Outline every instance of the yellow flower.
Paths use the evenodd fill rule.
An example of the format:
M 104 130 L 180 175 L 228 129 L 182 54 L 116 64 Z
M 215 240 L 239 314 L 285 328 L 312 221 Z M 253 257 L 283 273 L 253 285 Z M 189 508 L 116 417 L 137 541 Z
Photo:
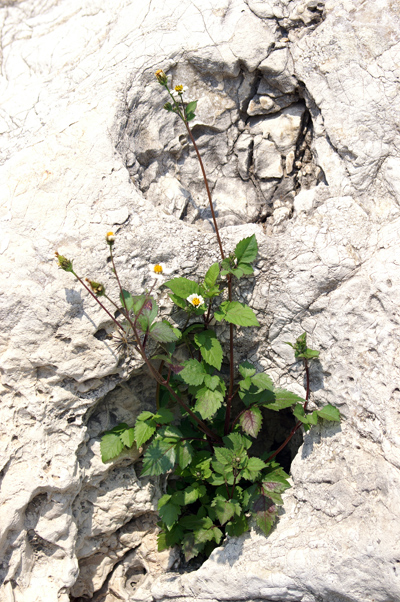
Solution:
M 197 308 L 204 304 L 204 300 L 202 296 L 197 294 L 191 294 L 188 298 L 187 296 L 187 301 L 192 304 L 195 308 Z
M 183 93 L 183 85 L 176 85 L 174 89 L 175 89 L 175 91 L 179 93 Z
M 149 268 L 151 277 L 161 280 L 166 276 L 166 275 L 171 273 L 171 269 L 168 269 L 164 264 L 160 263 L 155 263 L 157 264 L 150 264 Z

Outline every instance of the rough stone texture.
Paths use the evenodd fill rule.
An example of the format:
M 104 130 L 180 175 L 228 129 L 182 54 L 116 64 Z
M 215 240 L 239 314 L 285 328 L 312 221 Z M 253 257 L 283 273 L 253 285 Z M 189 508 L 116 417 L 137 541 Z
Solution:
M 394 602 L 400 598 L 399 304 L 400 148 L 399 129 L 400 7 L 392 1 L 205 0 L 201 3 L 121 0 L 13 0 L 0 2 L 1 54 L 1 296 L 1 541 L 0 598 L 8 602 L 64 602 L 84 596 L 100 602 L 122 600 L 275 600 L 281 602 Z M 194 132 L 204 157 L 227 250 L 242 237 L 256 232 L 260 250 L 255 281 L 241 283 L 238 298 L 252 303 L 264 325 L 259 332 L 242 331 L 237 357 L 245 356 L 297 393 L 303 393 L 301 373 L 285 343 L 305 329 L 322 356 L 312 372 L 313 404 L 336 403 L 344 416 L 340 426 L 313 428 L 292 464 L 293 487 L 286 495 L 284 514 L 268 539 L 256 532 L 227 542 L 196 572 L 155 577 L 174 563 L 175 556 L 155 553 L 154 512 L 161 485 L 138 477 L 135 467 L 140 452 L 133 452 L 111 464 L 100 463 L 99 434 L 119 421 L 132 422 L 141 409 L 153 407 L 154 387 L 137 359 L 121 360 L 110 338 L 111 324 L 82 289 L 54 265 L 54 250 L 75 258 L 77 272 L 104 280 L 113 294 L 117 291 L 106 261 L 104 234 L 111 229 L 117 231 L 117 263 L 124 285 L 139 293 L 149 284 L 148 264 L 163 260 L 174 274 L 202 273 L 218 255 L 197 162 L 180 124 L 160 109 L 166 100 L 152 74 L 161 66 L 199 100 Z M 157 292 L 163 314 L 172 309 L 163 292 Z

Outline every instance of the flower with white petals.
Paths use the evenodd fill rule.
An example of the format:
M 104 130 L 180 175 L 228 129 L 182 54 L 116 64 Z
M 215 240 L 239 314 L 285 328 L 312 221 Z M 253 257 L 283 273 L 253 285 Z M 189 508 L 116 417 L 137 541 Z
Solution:
M 177 85 L 173 88 L 175 89 L 172 91 L 173 96 L 177 94 L 180 98 L 186 93 L 187 93 L 188 89 L 186 86 L 182 85 Z
M 155 264 L 151 264 L 149 267 L 151 277 L 161 280 L 162 279 L 167 275 L 171 273 L 171 269 L 169 269 L 162 263 L 157 263 Z
M 204 304 L 204 300 L 202 296 L 198 294 L 190 294 L 192 295 L 188 296 L 186 300 L 192 305 L 196 308 L 198 308 Z

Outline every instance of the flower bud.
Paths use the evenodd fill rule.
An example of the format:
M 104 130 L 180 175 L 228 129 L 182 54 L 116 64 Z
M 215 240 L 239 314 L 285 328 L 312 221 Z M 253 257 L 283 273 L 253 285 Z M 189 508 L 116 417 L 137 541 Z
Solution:
M 109 246 L 111 246 L 113 245 L 115 241 L 115 237 L 114 233 L 110 231 L 106 235 L 106 241 Z
M 162 69 L 160 69 L 155 72 L 155 74 L 157 81 L 162 85 L 166 85 L 168 81 L 168 79 L 166 75 Z
M 105 294 L 105 288 L 103 284 L 92 281 L 90 279 L 86 278 L 86 280 L 89 284 L 93 292 L 98 296 L 104 296 Z
M 62 269 L 67 272 L 72 272 L 73 274 L 73 262 L 65 257 L 61 255 L 57 252 L 55 252 L 58 262 L 58 266 Z

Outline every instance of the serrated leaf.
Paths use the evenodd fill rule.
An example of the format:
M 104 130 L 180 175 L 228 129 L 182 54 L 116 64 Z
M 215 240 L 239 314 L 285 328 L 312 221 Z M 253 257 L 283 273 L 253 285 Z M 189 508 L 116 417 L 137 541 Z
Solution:
M 167 424 L 171 422 L 174 418 L 174 416 L 172 412 L 166 408 L 163 407 L 158 409 L 156 414 L 154 416 L 155 421 L 160 424 Z
M 143 468 L 141 476 L 157 476 L 167 472 L 174 467 L 176 458 L 175 444 L 165 442 L 160 439 L 155 439 L 148 448 L 144 456 Z
M 180 338 L 174 331 L 171 325 L 165 320 L 161 321 L 163 322 L 158 322 L 152 325 L 149 333 L 151 337 L 157 342 L 161 342 L 166 343 L 176 341 Z
M 214 415 L 221 406 L 223 401 L 223 396 L 221 392 L 217 390 L 213 391 L 204 387 L 197 392 L 197 400 L 195 406 L 195 410 L 199 412 L 203 419 L 207 419 Z
M 300 421 L 307 424 L 308 420 L 304 410 L 304 408 L 302 404 L 296 404 L 296 405 L 293 410 L 293 413 L 296 418 Z
M 259 390 L 273 390 L 274 387 L 272 379 L 266 374 L 264 373 L 259 373 L 254 375 L 251 379 L 252 384 L 256 386 Z
M 252 443 L 251 439 L 246 436 L 236 432 L 235 432 L 223 437 L 223 441 L 227 448 L 233 450 L 235 454 L 239 454 L 251 447 Z
M 317 411 L 318 416 L 323 419 L 331 421 L 340 422 L 341 418 L 340 417 L 340 413 L 338 409 L 330 404 L 329 404 L 318 410 Z
M 230 536 L 234 536 L 238 537 L 247 531 L 249 527 L 248 522 L 246 516 L 244 514 L 235 517 L 232 521 L 227 522 L 225 527 L 226 533 Z
M 291 392 L 284 389 L 274 389 L 275 400 L 271 403 L 266 402 L 262 404 L 268 408 L 277 411 L 289 407 L 298 403 L 304 404 L 305 400 L 294 393 Z
M 197 345 L 200 347 L 200 351 L 203 358 L 208 364 L 214 367 L 218 370 L 220 370 L 222 364 L 223 352 L 222 347 L 216 336 L 215 332 L 211 330 L 206 330 L 195 334 L 194 339 Z
M 240 424 L 243 430 L 252 437 L 256 438 L 261 428 L 262 420 L 262 415 L 260 409 L 257 407 L 251 407 L 242 414 L 240 418 Z
M 183 539 L 182 547 L 184 554 L 186 562 L 197 556 L 205 547 L 205 543 L 199 542 L 195 543 L 195 538 L 193 532 L 185 535 Z
M 183 277 L 179 277 L 169 280 L 164 285 L 171 289 L 174 294 L 181 298 L 185 299 L 192 294 L 200 294 L 200 289 L 199 284 L 195 282 L 190 280 Z
M 247 466 L 243 469 L 242 476 L 246 479 L 252 481 L 258 478 L 260 473 L 267 465 L 260 459 L 256 457 L 250 457 Z
M 295 357 L 301 358 L 302 357 L 306 359 L 315 359 L 319 357 L 320 352 L 316 350 L 314 350 L 307 348 L 305 352 L 299 354 Z
M 204 496 L 206 492 L 206 486 L 195 483 L 186 488 L 182 493 L 183 495 L 183 505 L 187 505 L 193 503 L 199 499 L 199 498 Z
M 227 301 L 222 303 L 220 307 L 213 313 L 216 320 L 220 321 L 224 319 L 226 321 L 239 326 L 260 326 L 255 314 L 253 310 L 248 306 L 237 301 L 233 301 L 231 302 Z
M 134 437 L 138 448 L 142 446 L 147 440 L 149 440 L 154 433 L 156 429 L 155 423 L 154 425 L 145 421 L 137 421 L 134 428 Z
M 183 539 L 184 533 L 183 529 L 178 525 L 174 525 L 170 531 L 166 530 L 159 533 L 157 538 L 158 544 L 158 551 L 162 551 L 168 548 L 176 545 L 181 543 Z
M 184 368 L 178 375 L 184 380 L 184 382 L 190 385 L 197 385 L 197 386 L 202 384 L 207 373 L 206 372 L 204 367 L 201 363 L 194 359 L 191 359 L 183 362 Z
M 206 289 L 211 289 L 215 285 L 219 275 L 220 270 L 219 265 L 219 263 L 214 263 L 208 270 L 205 276 L 204 283 L 204 287 L 205 285 Z
M 318 422 L 318 414 L 316 410 L 311 413 L 313 414 L 308 414 L 307 416 L 309 425 L 316 425 Z
M 102 462 L 104 463 L 118 456 L 124 449 L 124 445 L 118 433 L 107 433 L 101 438 L 100 447 Z
M 216 495 L 211 504 L 214 509 L 220 523 L 222 525 L 224 524 L 235 515 L 235 513 L 239 515 L 241 513 L 241 509 L 239 504 L 237 501 L 225 499 L 222 495 Z
M 168 530 L 171 530 L 174 525 L 177 521 L 182 511 L 181 507 L 170 502 L 168 502 L 161 506 L 158 511 L 161 519 Z
M 136 420 L 138 421 L 142 421 L 147 420 L 154 417 L 154 413 L 148 411 L 144 411 L 140 413 Z
M 260 495 L 254 504 L 252 513 L 256 520 L 257 524 L 261 529 L 267 536 L 276 520 L 278 512 L 278 507 L 273 503 L 271 499 L 264 496 L 265 495 Z
M 134 429 L 135 428 L 130 428 L 125 430 L 120 434 L 120 436 L 121 440 L 126 447 L 131 448 L 135 440 Z
M 205 386 L 213 391 L 217 388 L 221 381 L 219 377 L 215 375 L 216 376 L 211 376 L 207 374 L 205 377 L 204 382 Z
M 258 251 L 258 247 L 256 238 L 254 234 L 253 235 L 242 240 L 236 245 L 235 251 L 235 255 L 239 263 L 242 262 L 247 264 L 251 263 L 256 259 Z
M 226 448 L 216 447 L 215 446 L 214 451 L 214 452 L 217 462 L 224 466 L 228 465 L 231 466 L 233 461 L 233 451 Z
M 239 371 L 243 378 L 250 377 L 251 377 L 256 373 L 256 369 L 255 368 L 252 364 L 247 361 L 245 361 L 239 365 Z
M 182 470 L 186 468 L 191 462 L 193 458 L 194 452 L 193 448 L 189 441 L 182 441 L 176 446 L 177 460 L 179 466 Z

